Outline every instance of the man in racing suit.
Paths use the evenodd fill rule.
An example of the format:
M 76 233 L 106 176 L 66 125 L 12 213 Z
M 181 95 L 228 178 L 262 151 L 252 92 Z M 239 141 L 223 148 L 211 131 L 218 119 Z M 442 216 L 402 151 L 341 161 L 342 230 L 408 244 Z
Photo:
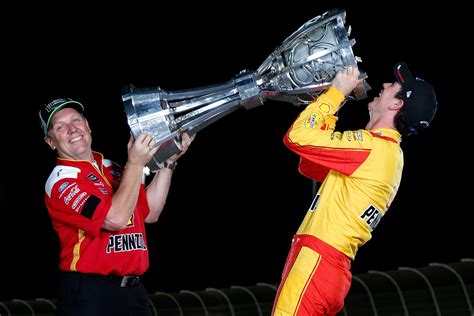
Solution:
M 128 159 L 124 169 L 91 149 L 92 137 L 88 121 L 83 114 L 84 108 L 81 103 L 67 98 L 54 100 L 43 107 L 39 113 L 45 141 L 58 155 L 55 167 L 46 182 L 45 189 L 45 203 L 60 242 L 58 300 L 57 315 L 151 315 L 147 292 L 139 278 L 149 267 L 148 248 L 145 231 L 145 223 L 153 223 L 157 221 L 164 207 L 176 161 L 187 149 L 193 138 L 183 133 L 182 142 L 182 152 L 169 158 L 145 188 L 144 181 L 144 167 L 158 150 L 152 135 L 144 133 L 128 142 Z
M 273 315 L 334 315 L 343 308 L 344 299 L 349 290 L 352 278 L 350 267 L 359 247 L 366 243 L 391 204 L 399 188 L 403 167 L 403 153 L 400 147 L 401 135 L 410 135 L 427 126 L 433 118 L 437 107 L 435 93 L 430 84 L 412 76 L 405 63 L 397 63 L 395 67 L 396 83 L 384 83 L 380 93 L 369 105 L 370 119 L 365 129 L 341 132 L 335 130 L 336 114 L 347 95 L 351 93 L 359 82 L 357 67 L 349 67 L 337 73 L 329 89 L 303 110 L 284 137 L 285 145 L 300 156 L 299 172 L 305 176 L 322 183 L 302 223 L 293 239 L 273 308 Z

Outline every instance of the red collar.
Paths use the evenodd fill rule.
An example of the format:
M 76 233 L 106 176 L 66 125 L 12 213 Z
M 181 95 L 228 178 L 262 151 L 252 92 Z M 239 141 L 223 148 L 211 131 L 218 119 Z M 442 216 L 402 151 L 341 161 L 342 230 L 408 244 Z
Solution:
M 398 143 L 394 138 L 386 136 L 383 136 L 373 132 L 370 132 L 371 135 L 375 137 L 381 138 L 395 143 Z

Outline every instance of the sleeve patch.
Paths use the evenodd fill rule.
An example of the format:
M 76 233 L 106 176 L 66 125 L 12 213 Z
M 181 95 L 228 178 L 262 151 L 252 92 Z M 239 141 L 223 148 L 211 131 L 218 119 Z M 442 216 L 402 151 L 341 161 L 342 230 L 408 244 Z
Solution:
M 84 205 L 81 212 L 81 215 L 89 219 L 93 219 L 92 218 L 98 205 L 101 201 L 99 198 L 93 195 L 91 195 L 87 200 Z

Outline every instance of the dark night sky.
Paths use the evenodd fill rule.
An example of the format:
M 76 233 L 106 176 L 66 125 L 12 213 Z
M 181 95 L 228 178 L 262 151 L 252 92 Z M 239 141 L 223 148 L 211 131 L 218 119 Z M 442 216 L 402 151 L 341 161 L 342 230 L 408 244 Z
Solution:
M 457 32 L 445 29 L 446 12 L 444 7 L 432 6 L 427 10 L 409 8 L 408 4 L 385 4 L 369 9 L 338 1 L 322 2 L 309 5 L 302 1 L 291 1 L 291 8 L 270 5 L 265 9 L 241 5 L 234 7 L 226 2 L 218 6 L 201 6 L 185 7 L 181 2 L 165 7 L 136 5 L 105 10 L 97 8 L 56 8 L 63 13 L 35 17 L 21 16 L 3 30 L 18 29 L 6 35 L 4 64 L 11 69 L 4 75 L 8 82 L 4 89 L 8 133 L 3 155 L 5 170 L 0 185 L 2 220 L 1 238 L 2 242 L 0 300 L 16 298 L 54 297 L 54 285 L 57 267 L 58 242 L 43 203 L 43 185 L 54 164 L 54 154 L 43 141 L 37 118 L 38 107 L 55 96 L 73 97 L 85 104 L 94 139 L 93 148 L 124 164 L 129 131 L 121 100 L 121 88 L 131 83 L 138 87 L 159 87 L 169 91 L 195 88 L 230 80 L 243 69 L 256 70 L 277 45 L 308 20 L 333 8 L 345 9 L 355 43 L 353 50 L 363 61 L 358 65 L 369 75 L 368 82 L 372 87 L 368 100 L 347 103 L 341 112 L 338 130 L 363 128 L 368 118 L 366 104 L 379 90 L 383 82 L 392 81 L 392 65 L 399 60 L 406 61 L 414 73 L 432 83 L 437 91 L 439 110 L 430 128 L 417 137 L 404 139 L 405 167 L 401 187 L 392 207 L 374 232 L 372 240 L 360 249 L 353 266 L 353 274 L 376 270 L 389 270 L 404 266 L 424 266 L 431 262 L 451 262 L 474 256 L 466 213 L 470 203 L 463 200 L 470 186 L 459 184 L 462 173 L 468 174 L 466 158 L 457 142 L 464 136 L 454 108 L 460 106 L 462 93 L 453 93 L 456 63 L 445 65 L 453 51 L 440 33 L 451 31 L 450 40 Z M 189 152 L 179 161 L 166 207 L 158 223 L 147 228 L 151 266 L 145 278 L 149 291 L 201 290 L 205 288 L 254 285 L 258 282 L 278 283 L 290 242 L 312 199 L 312 182 L 297 173 L 298 158 L 284 147 L 282 140 L 284 134 L 301 109 L 289 103 L 267 101 L 264 105 L 248 110 L 241 109 L 221 119 L 199 132 Z

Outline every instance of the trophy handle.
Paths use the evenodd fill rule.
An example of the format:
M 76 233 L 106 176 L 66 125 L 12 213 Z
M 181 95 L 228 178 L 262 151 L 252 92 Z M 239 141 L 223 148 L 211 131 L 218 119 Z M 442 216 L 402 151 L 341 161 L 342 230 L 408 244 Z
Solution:
M 205 127 L 241 107 L 252 108 L 263 103 L 261 92 L 256 84 L 253 73 L 243 72 L 230 81 L 219 84 L 198 88 L 171 92 L 165 91 L 160 88 L 135 88 L 132 84 L 125 88 L 122 97 L 127 118 L 132 134 L 135 138 L 143 132 L 153 134 L 156 146 L 161 146 L 147 166 L 153 171 L 160 169 L 165 160 L 181 150 L 180 135 L 185 132 L 191 135 L 196 133 Z

